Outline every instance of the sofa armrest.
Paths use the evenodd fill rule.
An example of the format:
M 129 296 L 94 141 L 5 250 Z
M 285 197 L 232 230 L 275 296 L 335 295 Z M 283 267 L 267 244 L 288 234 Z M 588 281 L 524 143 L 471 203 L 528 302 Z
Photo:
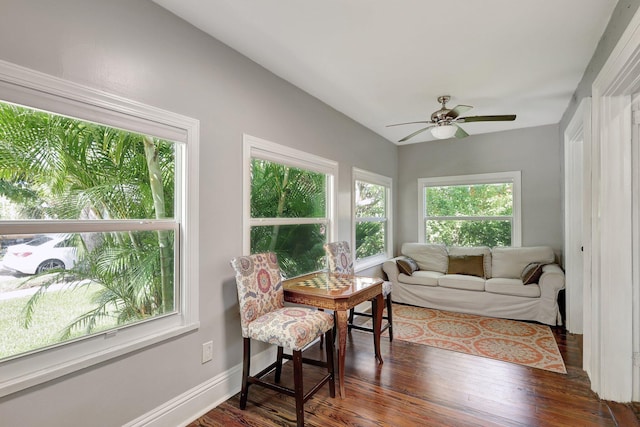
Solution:
M 400 256 L 388 260 L 384 262 L 382 267 L 384 272 L 387 276 L 388 280 L 395 284 L 398 282 L 398 277 L 400 273 L 396 261 L 400 259 L 409 259 L 405 256 Z
M 543 266 L 543 271 L 538 284 L 540 288 L 542 298 L 546 298 L 557 299 L 558 292 L 565 287 L 565 276 L 563 270 L 556 264 L 548 264 Z

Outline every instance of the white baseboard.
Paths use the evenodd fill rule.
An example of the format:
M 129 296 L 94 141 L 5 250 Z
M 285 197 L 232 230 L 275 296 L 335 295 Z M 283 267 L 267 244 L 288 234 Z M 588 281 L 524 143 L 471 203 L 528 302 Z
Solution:
M 175 427 L 187 425 L 228 399 L 240 391 L 241 381 L 242 365 L 241 363 L 228 370 L 208 380 L 126 424 L 122 427 Z M 251 360 L 252 372 L 258 372 L 276 360 L 275 347 L 266 350 L 254 356 Z

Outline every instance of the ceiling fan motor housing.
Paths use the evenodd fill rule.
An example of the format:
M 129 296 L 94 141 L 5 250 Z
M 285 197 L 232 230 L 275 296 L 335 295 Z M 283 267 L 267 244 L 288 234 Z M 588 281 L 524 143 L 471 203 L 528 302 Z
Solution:
M 452 110 L 447 108 L 446 107 L 446 103 L 450 100 L 450 96 L 444 95 L 437 98 L 438 102 L 442 104 L 442 108 L 434 112 L 431 116 L 431 121 L 437 124 L 447 119 L 447 114 Z

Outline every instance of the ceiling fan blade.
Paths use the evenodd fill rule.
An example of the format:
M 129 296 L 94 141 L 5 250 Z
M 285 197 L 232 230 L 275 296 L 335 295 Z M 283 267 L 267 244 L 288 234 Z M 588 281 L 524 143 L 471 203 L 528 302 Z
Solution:
M 386 127 L 399 126 L 399 125 L 416 124 L 425 124 L 434 123 L 431 121 L 414 121 L 416 122 L 411 122 L 401 123 L 386 125 Z
M 403 142 L 427 130 L 428 129 L 432 128 L 434 126 L 428 126 L 424 128 L 414 132 L 399 140 L 398 142 Z
M 476 122 L 487 121 L 513 121 L 516 119 L 516 115 L 491 115 L 487 116 L 474 116 L 458 118 L 456 121 L 460 123 Z
M 454 137 L 459 138 L 463 138 L 469 136 L 469 134 L 463 129 L 459 126 L 457 124 L 453 123 L 454 126 L 457 127 L 457 130 L 455 134 L 454 133 Z
M 464 105 L 457 105 L 457 106 L 450 110 L 446 115 L 447 118 L 455 119 L 456 118 L 461 114 L 473 108 L 472 106 Z

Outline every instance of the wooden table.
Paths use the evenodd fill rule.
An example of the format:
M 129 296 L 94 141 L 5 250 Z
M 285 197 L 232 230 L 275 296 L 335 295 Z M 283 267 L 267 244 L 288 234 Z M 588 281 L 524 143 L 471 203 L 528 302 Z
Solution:
M 383 310 L 382 279 L 349 275 L 340 275 L 324 272 L 320 273 L 314 273 L 283 281 L 285 301 L 300 304 L 312 306 L 323 309 L 332 310 L 336 313 L 336 322 L 338 337 L 338 375 L 339 393 L 341 397 L 345 398 L 344 377 L 345 354 L 346 348 L 348 311 L 357 305 L 368 300 L 373 300 L 374 316 L 374 336 L 375 356 L 378 362 L 382 364 L 383 362 L 380 352 L 380 334 Z

